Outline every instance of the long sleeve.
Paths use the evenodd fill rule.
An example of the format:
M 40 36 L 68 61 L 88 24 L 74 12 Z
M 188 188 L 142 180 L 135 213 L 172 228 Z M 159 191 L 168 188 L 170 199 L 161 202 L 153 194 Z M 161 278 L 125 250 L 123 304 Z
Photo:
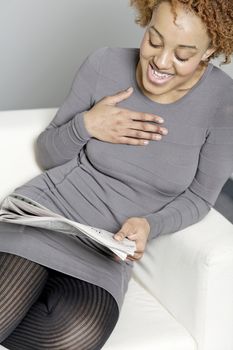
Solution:
M 216 114 L 212 121 L 208 129 L 206 140 L 201 149 L 199 156 L 198 166 L 195 177 L 190 185 L 187 189 L 159 211 L 155 213 L 151 213 L 144 216 L 148 221 L 151 228 L 150 235 L 150 239 L 157 237 L 159 235 L 172 233 L 176 232 L 196 223 L 206 216 L 210 209 L 215 203 L 224 184 L 233 172 L 233 105 L 232 103 L 233 89 L 227 92 L 227 97 L 224 102 L 217 110 Z
M 73 81 L 69 94 L 51 122 L 45 130 L 38 136 L 37 143 L 37 151 L 39 163 L 45 170 L 65 163 L 78 155 L 81 150 L 91 137 L 86 128 L 84 122 L 83 112 L 88 110 L 94 105 L 93 96 L 96 88 L 98 77 L 98 66 L 105 48 L 102 48 L 95 51 L 87 57 L 80 67 Z

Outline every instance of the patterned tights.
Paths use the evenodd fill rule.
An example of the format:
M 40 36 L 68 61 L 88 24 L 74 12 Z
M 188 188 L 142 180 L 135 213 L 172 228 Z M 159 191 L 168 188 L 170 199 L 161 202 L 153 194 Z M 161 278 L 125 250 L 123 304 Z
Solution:
M 41 265 L 16 255 L 5 253 L 0 253 L 0 344 L 11 350 L 98 350 L 102 348 L 115 326 L 119 316 L 118 309 L 115 299 L 104 289 L 100 287 L 45 267 Z

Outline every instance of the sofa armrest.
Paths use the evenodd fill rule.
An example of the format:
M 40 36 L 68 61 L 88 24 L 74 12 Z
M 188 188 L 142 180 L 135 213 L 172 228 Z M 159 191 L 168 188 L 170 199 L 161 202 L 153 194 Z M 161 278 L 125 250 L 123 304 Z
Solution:
M 199 350 L 233 350 L 233 344 L 233 226 L 229 221 L 213 208 L 201 221 L 178 232 L 158 237 L 148 243 L 147 250 L 142 259 L 134 265 L 134 278 L 139 282 L 153 295 L 158 299 L 161 303 L 189 332 L 197 342 Z
M 57 108 L 50 108 L 46 109 L 36 109 L 20 110 L 0 111 L 0 148 L 1 152 L 0 193 L 0 203 L 3 198 L 14 190 L 18 186 L 24 183 L 40 173 L 42 171 L 36 161 L 35 152 L 35 142 L 39 134 L 47 127 L 49 123 L 56 114 Z

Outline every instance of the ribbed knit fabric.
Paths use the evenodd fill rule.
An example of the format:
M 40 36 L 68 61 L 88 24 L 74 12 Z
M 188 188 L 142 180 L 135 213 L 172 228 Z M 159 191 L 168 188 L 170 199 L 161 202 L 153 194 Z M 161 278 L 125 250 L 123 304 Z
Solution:
M 105 47 L 96 51 L 86 59 L 75 78 L 70 93 L 47 130 L 42 133 L 38 139 L 39 159 L 45 168 L 56 168 L 47 172 L 40 182 L 34 181 L 31 185 L 42 187 L 46 195 L 41 199 L 46 205 L 46 196 L 53 185 L 53 201 L 57 201 L 58 191 L 66 208 L 72 207 L 75 217 L 86 222 L 116 230 L 125 218 L 132 216 L 145 216 L 151 225 L 151 238 L 164 234 L 171 233 L 184 228 L 202 219 L 214 204 L 222 187 L 233 171 L 233 80 L 222 71 L 210 63 L 199 81 L 184 97 L 173 103 L 167 104 L 156 103 L 142 94 L 137 85 L 135 74 L 139 53 L 139 49 L 109 48 Z M 150 141 L 149 146 L 135 146 L 110 143 L 91 138 L 84 124 L 82 111 L 88 110 L 95 102 L 108 95 L 112 95 L 132 85 L 135 90 L 134 94 L 128 99 L 118 104 L 118 107 L 159 115 L 164 118 L 168 134 L 160 141 Z M 72 163 L 72 168 L 67 165 L 56 169 L 59 164 L 63 164 L 74 157 L 78 158 L 76 166 Z M 18 191 L 31 195 L 30 187 Z M 82 204 L 81 208 L 75 209 L 75 200 Z M 90 218 L 84 211 L 94 213 Z M 108 217 L 105 222 L 101 221 L 103 215 Z
M 201 220 L 214 204 L 223 186 L 233 171 L 233 80 L 225 73 L 210 63 L 199 81 L 181 98 L 174 103 L 163 104 L 152 101 L 141 92 L 136 80 L 136 68 L 139 58 L 139 48 L 112 48 L 104 47 L 93 52 L 82 64 L 75 77 L 69 94 L 48 127 L 38 136 L 38 158 L 45 171 L 22 186 L 18 187 L 16 191 L 73 220 L 116 233 L 128 217 L 146 217 L 151 227 L 149 239 L 154 239 L 160 235 L 174 233 Z M 0 225 L 0 250 L 15 253 L 47 266 L 100 286 L 109 291 L 117 301 L 120 309 L 126 291 L 132 268 L 132 262 L 116 262 L 111 256 L 89 242 L 84 243 L 62 235 L 35 229 L 21 229 L 18 233 L 15 228 Z M 129 87 L 134 86 L 134 92 L 128 99 L 118 103 L 118 107 L 134 111 L 156 114 L 164 118 L 164 125 L 168 130 L 168 135 L 164 136 L 161 141 L 152 141 L 146 146 L 137 146 L 104 142 L 92 137 L 85 127 L 83 112 L 88 110 L 105 96 L 112 95 Z

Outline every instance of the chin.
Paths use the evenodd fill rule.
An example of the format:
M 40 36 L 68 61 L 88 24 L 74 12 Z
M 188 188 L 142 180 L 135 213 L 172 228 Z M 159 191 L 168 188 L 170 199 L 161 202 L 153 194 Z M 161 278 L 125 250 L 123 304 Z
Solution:
M 158 95 L 164 94 L 172 90 L 173 88 L 170 83 L 170 82 L 165 83 L 167 84 L 159 85 L 151 83 L 146 77 L 142 83 L 143 88 L 146 93 L 155 96 L 160 96 Z

